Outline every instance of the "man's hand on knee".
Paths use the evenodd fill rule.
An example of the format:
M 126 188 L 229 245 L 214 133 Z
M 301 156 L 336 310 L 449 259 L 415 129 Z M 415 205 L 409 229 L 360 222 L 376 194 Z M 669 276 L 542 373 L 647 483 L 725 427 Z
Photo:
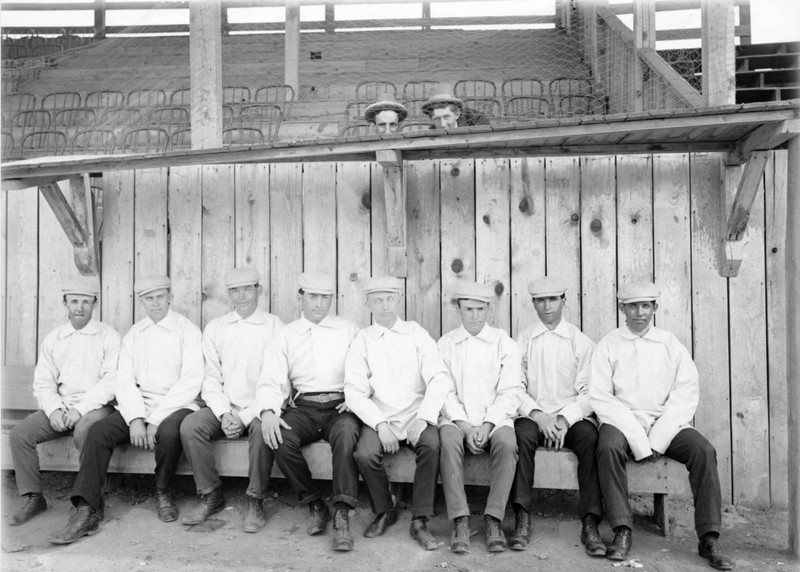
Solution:
M 49 419 L 49 423 L 52 429 L 57 432 L 63 432 L 67 430 L 67 427 L 65 422 L 64 413 L 64 409 L 57 409 L 51 413 Z
M 75 426 L 82 416 L 81 413 L 74 408 L 70 408 L 64 415 L 64 421 L 65 425 L 68 430 L 73 430 Z
M 271 449 L 276 450 L 283 441 L 281 431 L 281 427 L 291 431 L 291 427 L 281 418 L 276 415 L 271 410 L 263 411 L 261 416 L 262 430 L 262 436 L 266 445 Z

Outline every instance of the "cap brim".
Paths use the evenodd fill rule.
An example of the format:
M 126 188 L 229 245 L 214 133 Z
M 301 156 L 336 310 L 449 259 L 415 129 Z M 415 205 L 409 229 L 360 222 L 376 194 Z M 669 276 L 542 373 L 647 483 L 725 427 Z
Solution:
M 364 114 L 365 118 L 368 122 L 374 122 L 375 115 L 383 111 L 395 111 L 398 115 L 399 121 L 404 121 L 408 115 L 408 110 L 402 105 L 398 103 L 386 102 L 382 102 L 374 104 L 367 107 Z

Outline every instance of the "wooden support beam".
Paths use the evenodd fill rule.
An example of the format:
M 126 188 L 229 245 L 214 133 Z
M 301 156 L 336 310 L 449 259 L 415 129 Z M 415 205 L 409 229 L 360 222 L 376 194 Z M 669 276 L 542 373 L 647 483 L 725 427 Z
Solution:
M 638 54 L 643 49 L 655 50 L 656 44 L 655 11 L 655 0 L 634 0 L 633 24 L 634 36 L 634 43 L 636 50 L 632 63 L 631 75 L 633 84 L 632 86 L 633 110 L 638 111 L 644 111 L 643 66 Z
M 94 37 L 96 39 L 102 39 L 106 37 L 106 0 L 94 0 L 94 30 L 95 28 Z
M 740 241 L 743 237 L 758 188 L 762 178 L 769 154 L 767 151 L 752 152 L 746 164 L 739 183 L 734 201 L 727 218 L 727 226 L 723 235 L 727 241 Z
M 293 87 L 296 98 L 299 93 L 299 62 L 300 40 L 300 5 L 299 0 L 286 0 L 285 19 L 285 67 L 284 72 L 285 76 L 284 83 Z
M 701 3 L 702 78 L 702 91 L 706 106 L 713 106 L 735 104 L 735 88 L 734 17 L 735 13 L 733 0 L 706 0 Z
M 759 127 L 738 142 L 734 150 L 725 157 L 725 163 L 731 165 L 736 165 L 745 163 L 754 151 L 767 150 L 772 149 L 784 143 L 790 139 L 800 134 L 800 119 L 782 121 L 774 124 L 766 124 Z
M 398 150 L 381 150 L 376 152 L 376 159 L 383 169 L 386 217 L 387 255 L 387 262 L 386 267 L 389 274 L 398 277 L 407 277 L 406 202 L 406 192 L 404 181 L 402 163 L 402 153 Z
M 788 523 L 790 552 L 796 557 L 800 556 L 800 456 L 798 452 L 800 448 L 800 354 L 797 350 L 800 345 L 800 227 L 797 223 L 800 218 L 800 137 L 795 137 L 789 140 L 787 166 L 787 172 L 786 247 L 785 252 L 787 311 L 786 357 L 787 361 L 787 403 L 788 419 L 787 423 L 788 445 L 788 498 L 789 512 Z
M 192 149 L 204 149 L 222 146 L 222 68 L 221 7 L 220 0 L 208 0 L 201 2 L 190 2 L 190 73 L 192 132 Z

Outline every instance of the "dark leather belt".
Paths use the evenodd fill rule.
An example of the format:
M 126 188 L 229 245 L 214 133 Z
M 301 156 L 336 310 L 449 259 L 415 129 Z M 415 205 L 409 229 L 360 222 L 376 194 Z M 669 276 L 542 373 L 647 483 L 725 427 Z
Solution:
M 300 402 L 312 402 L 322 404 L 334 401 L 339 401 L 344 400 L 344 392 L 322 392 L 320 393 L 302 393 L 296 396 L 295 401 Z

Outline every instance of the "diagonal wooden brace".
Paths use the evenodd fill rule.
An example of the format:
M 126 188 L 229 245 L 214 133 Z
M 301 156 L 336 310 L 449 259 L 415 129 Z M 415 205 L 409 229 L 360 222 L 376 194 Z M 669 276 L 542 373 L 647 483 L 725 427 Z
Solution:
M 406 226 L 406 190 L 404 185 L 401 152 L 396 150 L 381 150 L 376 152 L 376 159 L 383 169 L 386 216 L 387 226 L 386 230 L 387 238 L 387 267 L 389 274 L 398 277 L 407 277 Z

